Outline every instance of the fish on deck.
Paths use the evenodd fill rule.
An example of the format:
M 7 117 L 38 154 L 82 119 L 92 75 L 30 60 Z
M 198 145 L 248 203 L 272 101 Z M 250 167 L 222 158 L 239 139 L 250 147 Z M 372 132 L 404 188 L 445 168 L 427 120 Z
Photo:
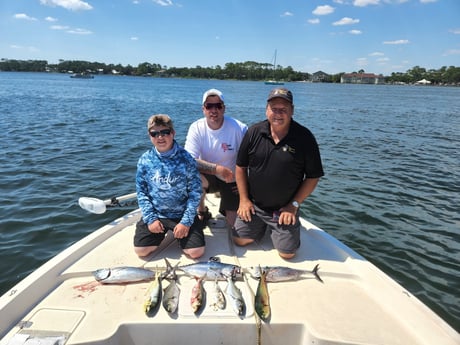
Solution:
M 206 280 L 215 280 L 216 278 L 219 280 L 225 280 L 229 276 L 234 278 L 238 275 L 241 275 L 241 270 L 240 266 L 220 262 L 220 259 L 213 257 L 209 259 L 211 260 L 199 262 L 187 265 L 179 266 L 178 270 L 182 271 L 190 276 L 197 277 L 201 277 L 206 274 Z
M 257 314 L 262 320 L 267 321 L 271 314 L 269 296 L 266 278 L 266 271 L 264 271 L 259 267 L 259 274 L 260 278 L 256 292 L 254 307 Z
M 281 282 L 302 279 L 305 274 L 313 274 L 318 281 L 323 282 L 318 272 L 319 268 L 319 264 L 317 264 L 312 271 L 295 269 L 283 266 L 266 266 L 261 268 L 262 271 L 266 273 L 265 278 L 266 282 Z M 258 267 L 253 267 L 253 266 L 247 269 L 252 278 L 256 279 L 260 279 L 261 273 Z
M 138 282 L 145 281 L 149 281 L 155 278 L 155 273 L 151 270 L 143 268 L 137 267 L 125 266 L 120 267 L 98 269 L 92 273 L 97 281 L 103 284 L 118 284 Z

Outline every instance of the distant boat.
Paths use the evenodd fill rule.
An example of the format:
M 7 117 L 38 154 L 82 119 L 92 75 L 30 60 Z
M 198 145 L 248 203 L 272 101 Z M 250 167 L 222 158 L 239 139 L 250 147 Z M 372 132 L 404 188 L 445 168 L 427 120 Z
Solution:
M 80 73 L 76 73 L 70 76 L 72 78 L 89 79 L 93 79 L 94 77 L 93 75 L 87 72 L 82 72 Z
M 273 79 L 268 80 L 264 82 L 267 85 L 284 85 L 284 82 L 276 80 L 276 77 L 275 77 L 277 65 L 276 64 L 277 51 L 275 50 L 274 58 L 273 69 Z

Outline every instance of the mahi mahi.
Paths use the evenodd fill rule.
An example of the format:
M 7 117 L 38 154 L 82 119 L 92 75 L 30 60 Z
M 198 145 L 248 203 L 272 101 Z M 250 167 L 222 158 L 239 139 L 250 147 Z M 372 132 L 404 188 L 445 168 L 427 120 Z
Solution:
M 148 290 L 147 291 L 148 296 L 144 303 L 144 310 L 146 314 L 149 314 L 158 304 L 158 303 L 161 299 L 161 275 L 159 269 L 156 273 L 154 281 L 151 284 Z
M 266 278 L 266 272 L 262 270 L 259 265 L 259 275 L 260 277 L 256 293 L 255 300 L 255 304 L 254 306 L 255 310 L 261 319 L 265 321 L 270 317 L 270 305 L 269 296 Z

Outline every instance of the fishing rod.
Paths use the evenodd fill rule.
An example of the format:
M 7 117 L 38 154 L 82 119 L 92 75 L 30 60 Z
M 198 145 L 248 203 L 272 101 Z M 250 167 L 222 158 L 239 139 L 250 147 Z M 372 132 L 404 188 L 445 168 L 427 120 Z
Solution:
M 97 198 L 89 197 L 81 197 L 78 199 L 78 203 L 81 208 L 91 213 L 98 214 L 102 214 L 106 212 L 107 208 L 113 208 L 122 207 L 133 206 L 137 205 L 137 193 L 131 193 L 125 195 L 109 198 L 111 199 L 102 200 Z

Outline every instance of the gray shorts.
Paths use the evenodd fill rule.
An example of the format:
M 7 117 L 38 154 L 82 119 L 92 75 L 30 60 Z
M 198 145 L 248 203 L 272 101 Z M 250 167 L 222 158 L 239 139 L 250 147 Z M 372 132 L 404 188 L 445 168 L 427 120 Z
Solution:
M 251 222 L 245 222 L 237 216 L 233 232 L 233 236 L 241 238 L 246 238 L 253 239 L 256 241 L 260 241 L 268 230 L 270 231 L 270 235 L 274 246 L 279 252 L 287 254 L 293 254 L 300 246 L 300 222 L 298 214 L 296 217 L 296 223 L 293 225 L 279 225 L 275 214 L 267 212 L 254 205 L 256 212 L 252 217 Z

